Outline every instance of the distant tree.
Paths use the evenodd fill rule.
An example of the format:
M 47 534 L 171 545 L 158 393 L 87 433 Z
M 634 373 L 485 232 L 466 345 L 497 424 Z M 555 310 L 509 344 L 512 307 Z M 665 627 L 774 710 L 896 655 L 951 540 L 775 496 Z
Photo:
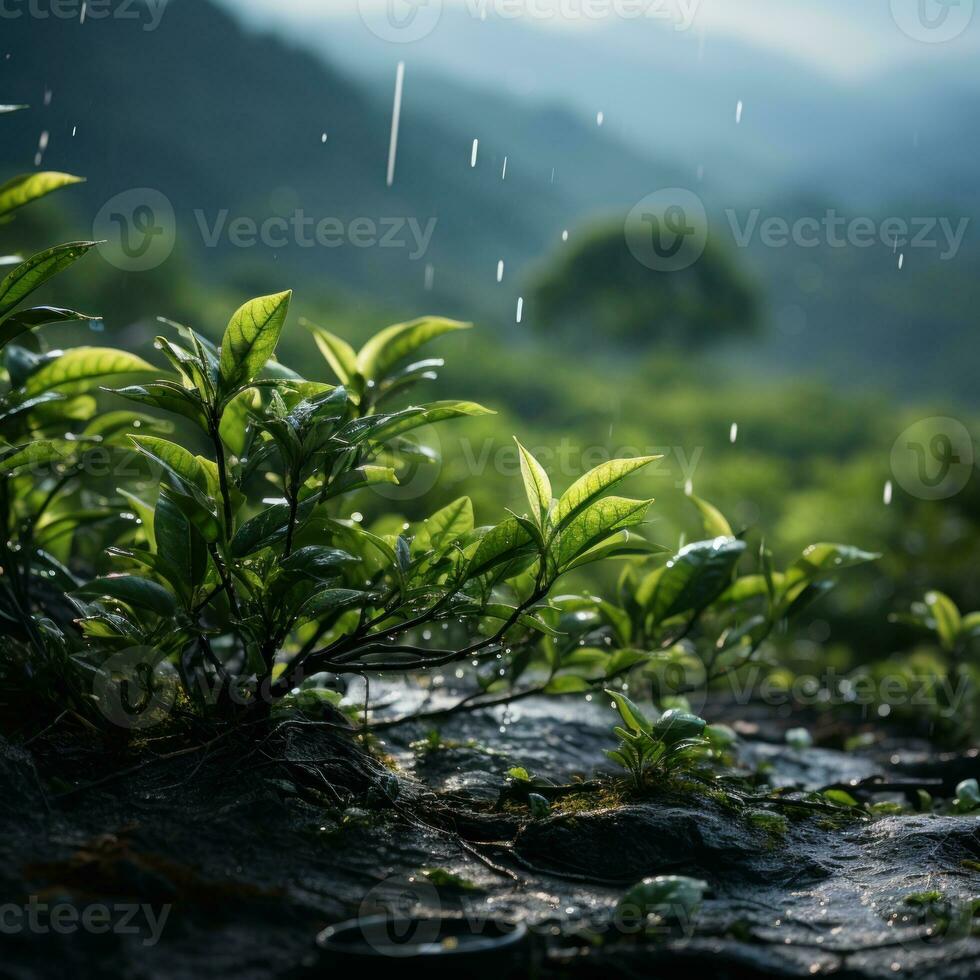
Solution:
M 533 322 L 543 329 L 570 337 L 591 338 L 625 348 L 665 346 L 690 350 L 703 348 L 725 339 L 752 334 L 757 330 L 759 301 L 757 291 L 737 267 L 730 254 L 702 234 L 682 247 L 693 249 L 687 265 L 683 253 L 674 256 L 674 272 L 650 267 L 658 264 L 649 242 L 629 241 L 628 235 L 642 233 L 642 228 L 624 232 L 624 224 L 610 222 L 593 228 L 564 248 L 560 257 L 545 269 L 533 286 Z

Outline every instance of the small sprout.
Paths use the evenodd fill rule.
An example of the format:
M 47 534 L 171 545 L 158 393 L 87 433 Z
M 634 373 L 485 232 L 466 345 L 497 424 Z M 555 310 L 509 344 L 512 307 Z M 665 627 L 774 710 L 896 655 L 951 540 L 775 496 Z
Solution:
M 858 801 L 850 794 L 844 790 L 836 789 L 830 789 L 824 791 L 822 795 L 830 802 L 843 807 L 855 808 L 859 806 Z
M 807 749 L 813 746 L 813 738 L 810 732 L 805 728 L 799 727 L 788 730 L 785 736 L 786 744 L 795 750 L 800 751 Z
M 980 785 L 976 778 L 970 778 L 959 783 L 956 788 L 956 797 L 953 802 L 953 810 L 958 813 L 968 813 L 980 807 Z
M 528 796 L 528 801 L 532 817 L 536 819 L 547 817 L 550 812 L 550 804 L 546 798 L 536 793 L 530 793 Z
M 943 895 L 938 889 L 911 894 L 905 897 L 904 902 L 906 905 L 922 907 L 943 901 Z
M 787 818 L 781 814 L 771 812 L 764 810 L 754 810 L 746 813 L 746 818 L 750 824 L 761 829 L 774 834 L 783 834 L 788 830 L 789 824 Z
M 731 727 L 723 724 L 712 724 L 705 728 L 704 734 L 715 749 L 724 749 L 734 744 L 737 740 L 737 734 Z
M 872 816 L 881 817 L 887 816 L 900 815 L 906 812 L 904 807 L 900 804 L 892 801 L 883 801 L 868 805 L 868 811 Z
M 435 888 L 440 889 L 458 891 L 478 891 L 478 886 L 470 880 L 440 867 L 436 867 L 423 870 L 422 874 Z
M 622 921 L 634 921 L 654 916 L 666 921 L 689 922 L 699 908 L 708 885 L 705 881 L 689 877 L 669 875 L 647 878 L 629 889 L 617 905 L 617 917 Z
M 702 719 L 691 713 L 672 708 L 664 713 L 658 722 L 654 725 L 653 734 L 667 745 L 673 745 L 684 740 L 699 738 L 703 735 L 707 723 Z
M 531 776 L 527 769 L 523 767 L 512 767 L 507 772 L 508 777 L 515 782 L 528 783 L 531 781 Z

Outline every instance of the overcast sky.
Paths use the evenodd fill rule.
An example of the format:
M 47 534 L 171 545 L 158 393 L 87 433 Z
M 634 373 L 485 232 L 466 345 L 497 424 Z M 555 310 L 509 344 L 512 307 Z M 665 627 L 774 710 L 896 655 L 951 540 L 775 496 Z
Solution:
M 892 16 L 892 4 L 918 4 L 919 0 L 285 0 L 235 0 L 234 7 L 250 12 L 263 22 L 288 21 L 294 25 L 310 19 L 322 20 L 329 17 L 358 17 L 362 11 L 384 11 L 391 2 L 399 12 L 409 11 L 408 4 L 469 12 L 476 21 L 484 5 L 492 16 L 520 9 L 529 24 L 556 31 L 597 29 L 617 17 L 616 13 L 597 19 L 581 15 L 583 10 L 622 10 L 642 4 L 666 17 L 688 19 L 695 31 L 737 37 L 803 61 L 832 74 L 845 75 L 877 70 L 904 59 L 941 54 L 935 46 L 921 44 L 900 31 Z M 975 43 L 980 27 L 974 22 L 964 43 Z M 975 0 L 959 0 L 971 6 Z M 643 21 L 634 21 L 641 30 Z

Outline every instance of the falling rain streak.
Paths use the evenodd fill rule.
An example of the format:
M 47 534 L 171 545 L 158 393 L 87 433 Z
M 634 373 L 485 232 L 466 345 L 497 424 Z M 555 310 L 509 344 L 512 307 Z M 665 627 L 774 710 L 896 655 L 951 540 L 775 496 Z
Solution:
M 387 186 L 392 187 L 394 180 L 402 100 L 405 68 L 405 62 L 399 62 L 397 67 L 394 97 L 387 174 Z

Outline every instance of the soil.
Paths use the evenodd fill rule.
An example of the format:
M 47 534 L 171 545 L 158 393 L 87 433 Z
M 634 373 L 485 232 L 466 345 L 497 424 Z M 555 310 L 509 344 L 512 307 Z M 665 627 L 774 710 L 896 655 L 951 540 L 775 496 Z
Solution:
M 381 910 L 526 922 L 540 976 L 688 978 L 693 970 L 715 977 L 973 978 L 980 974 L 980 943 L 967 919 L 939 920 L 906 901 L 911 894 L 937 891 L 952 909 L 980 896 L 980 818 L 970 815 L 906 814 L 854 819 L 804 805 L 804 792 L 842 783 L 871 801 L 904 800 L 902 780 L 927 781 L 937 795 L 954 780 L 980 774 L 977 752 L 940 755 L 921 742 L 890 741 L 859 752 L 785 746 L 782 721 L 763 709 L 739 708 L 735 752 L 742 770 L 760 771 L 781 796 L 766 808 L 788 817 L 783 833 L 748 821 L 736 794 L 672 785 L 635 800 L 612 777 L 602 751 L 609 747 L 611 716 L 607 703 L 530 698 L 510 707 L 456 715 L 439 723 L 440 745 L 419 747 L 433 723 L 406 725 L 384 731 L 372 757 L 357 749 L 346 732 L 313 724 L 285 724 L 266 737 L 222 737 L 192 752 L 149 733 L 125 754 L 79 750 L 77 738 L 55 732 L 22 749 L 0 740 L 0 909 L 36 905 L 83 910 L 105 905 L 114 929 L 75 929 L 14 928 L 0 915 L 0 977 L 132 978 L 330 976 L 312 941 L 324 926 Z M 706 880 L 709 889 L 697 916 L 638 935 L 617 925 L 613 910 L 626 889 L 646 876 L 685 874 Z M 527 805 L 528 788 L 549 800 L 549 814 L 533 818 Z M 528 769 L 536 785 L 514 784 L 507 774 L 514 765 Z M 407 692 L 390 688 L 391 711 L 405 708 Z M 714 721 L 725 715 L 724 705 L 704 709 Z M 398 961 L 398 977 L 413 975 L 404 961 Z M 505 976 L 487 959 L 486 975 Z M 881 776 L 890 789 L 879 791 L 872 778 Z

